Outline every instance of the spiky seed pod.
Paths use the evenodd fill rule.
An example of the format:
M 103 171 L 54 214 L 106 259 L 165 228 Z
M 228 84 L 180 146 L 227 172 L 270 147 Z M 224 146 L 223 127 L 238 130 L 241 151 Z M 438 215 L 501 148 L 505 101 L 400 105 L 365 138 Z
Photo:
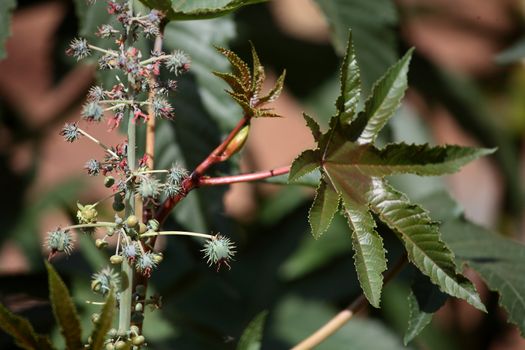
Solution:
M 165 62 L 165 64 L 169 71 L 174 73 L 177 76 L 189 70 L 191 63 L 191 59 L 187 54 L 180 50 L 175 50 Z
M 121 253 L 124 258 L 128 259 L 128 261 L 133 262 L 135 261 L 138 255 L 138 250 L 137 246 L 133 243 L 122 246 L 122 249 Z
M 96 273 L 92 277 L 91 288 L 94 292 L 105 295 L 112 289 L 117 290 L 120 284 L 120 279 L 119 274 L 114 272 L 112 268 L 107 267 Z
M 81 113 L 82 118 L 86 120 L 86 121 L 95 122 L 99 122 L 102 120 L 104 112 L 103 108 L 102 108 L 98 102 L 87 102 L 83 107 Z
M 183 180 L 189 176 L 189 172 L 178 164 L 173 164 L 171 168 L 170 168 L 166 177 L 166 182 L 164 185 L 164 192 L 167 197 L 172 197 L 180 193 L 182 189 L 182 184 Z
M 69 230 L 64 230 L 57 228 L 56 230 L 48 232 L 46 240 L 45 245 L 49 250 L 51 255 L 61 252 L 65 252 L 68 256 L 70 254 L 73 248 L 73 238 Z
M 105 93 L 104 89 L 100 86 L 92 86 L 89 90 L 87 96 L 88 101 L 97 102 L 101 100 L 105 97 Z
M 142 175 L 144 176 L 140 176 L 140 181 L 136 189 L 139 194 L 143 200 L 152 199 L 157 199 L 161 192 L 163 185 L 159 180 L 154 177 L 150 176 Z
M 81 134 L 76 123 L 65 123 L 64 127 L 62 129 L 59 134 L 64 137 L 65 141 L 69 142 L 73 142 L 78 139 L 81 135 Z
M 84 38 L 76 38 L 71 41 L 71 42 L 68 49 L 67 48 L 66 53 L 67 55 L 75 57 L 77 61 L 82 59 L 90 55 L 91 51 L 87 42 Z
M 157 267 L 157 262 L 156 264 L 154 254 L 155 253 L 147 252 L 146 253 L 139 255 L 135 265 L 137 271 L 148 277 L 151 275 L 151 271 L 155 268 Z
M 94 159 L 91 159 L 87 161 L 84 167 L 87 171 L 90 176 L 95 176 L 99 175 L 101 169 L 101 165 L 100 162 Z
M 211 239 L 207 240 L 204 246 L 204 248 L 200 251 L 204 252 L 204 256 L 210 266 L 216 263 L 217 267 L 217 272 L 222 265 L 226 265 L 229 269 L 230 267 L 229 262 L 232 260 L 235 253 L 235 248 L 234 244 L 230 240 L 230 239 L 220 235 L 216 235 Z
M 154 115 L 156 118 L 160 118 L 169 119 L 173 118 L 173 108 L 169 102 L 164 98 L 162 97 L 156 96 L 153 101 L 152 104 Z

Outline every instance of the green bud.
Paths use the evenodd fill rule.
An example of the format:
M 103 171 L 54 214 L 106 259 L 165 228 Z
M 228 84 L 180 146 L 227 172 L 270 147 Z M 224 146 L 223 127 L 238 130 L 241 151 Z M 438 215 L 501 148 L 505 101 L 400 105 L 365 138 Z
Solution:
M 108 242 L 102 239 L 96 239 L 95 244 L 98 249 L 101 249 L 107 246 L 108 246 Z
M 125 204 L 121 201 L 117 201 L 115 200 L 112 205 L 113 210 L 117 212 L 119 212 L 125 209 Z
M 128 217 L 126 221 L 127 226 L 131 228 L 135 228 L 138 224 L 139 223 L 138 218 L 134 215 L 132 215 Z
M 146 232 L 147 230 L 147 226 L 143 223 L 141 222 L 139 225 L 139 234 L 142 234 Z
M 112 255 L 110 258 L 110 263 L 114 265 L 118 265 L 122 263 L 123 261 L 123 257 L 119 255 Z
M 118 350 L 122 350 L 127 349 L 127 343 L 121 340 L 115 343 L 115 349 Z
M 115 182 L 115 178 L 111 176 L 106 176 L 104 182 L 104 186 L 108 188 L 109 188 L 114 185 Z
M 134 345 L 139 346 L 144 344 L 145 342 L 145 337 L 142 335 L 140 335 L 133 338 L 132 343 Z
M 91 316 L 91 320 L 93 324 L 97 324 L 98 323 L 100 319 L 100 315 L 96 313 L 93 313 Z
M 137 303 L 135 306 L 135 311 L 138 312 L 142 312 L 143 310 L 143 304 L 141 303 Z

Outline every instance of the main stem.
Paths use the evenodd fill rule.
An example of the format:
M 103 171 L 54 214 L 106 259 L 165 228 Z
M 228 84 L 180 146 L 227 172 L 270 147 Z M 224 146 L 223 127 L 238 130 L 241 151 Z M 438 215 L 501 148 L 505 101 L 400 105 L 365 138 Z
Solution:
M 121 266 L 122 278 L 123 279 L 122 288 L 119 301 L 119 332 L 125 332 L 129 330 L 131 325 L 132 289 L 133 289 L 133 269 L 127 259 L 124 259 Z M 128 142 L 127 155 L 127 161 L 129 170 L 131 174 L 135 170 L 136 154 L 136 126 L 133 120 L 133 112 L 130 108 L 129 115 L 127 133 Z M 126 216 L 129 216 L 135 213 L 135 199 L 134 190 L 129 190 L 128 194 L 126 210 Z M 128 3 L 130 15 L 132 18 L 133 14 L 133 0 L 129 0 Z M 133 79 L 129 74 L 128 79 L 128 88 L 132 89 L 131 84 Z

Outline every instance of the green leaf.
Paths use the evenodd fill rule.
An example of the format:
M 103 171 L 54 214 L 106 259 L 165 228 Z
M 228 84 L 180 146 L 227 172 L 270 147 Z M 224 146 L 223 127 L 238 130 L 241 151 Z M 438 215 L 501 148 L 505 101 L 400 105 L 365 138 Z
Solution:
M 291 182 L 295 181 L 299 179 L 303 176 L 313 171 L 319 167 L 320 158 L 321 156 L 319 150 L 306 150 L 299 155 L 293 162 L 288 177 L 288 181 Z
M 16 315 L 11 312 L 0 303 L 0 329 L 13 337 L 17 345 L 22 348 L 28 350 L 49 350 L 54 349 L 47 337 L 36 334 L 32 326 L 27 319 Z
M 343 201 L 349 225 L 352 229 L 352 244 L 354 252 L 354 259 L 357 275 L 364 294 L 372 306 L 379 307 L 383 282 L 383 278 L 382 274 L 387 268 L 385 253 L 381 236 L 375 231 L 375 222 L 366 205 L 359 205 L 343 194 Z
M 525 246 L 510 239 L 505 238 L 479 226 L 459 218 L 445 223 L 441 228 L 444 240 L 450 247 L 455 254 L 458 262 L 465 263 L 477 272 L 487 285 L 489 289 L 498 293 L 500 297 L 499 303 L 507 312 L 508 320 L 518 326 L 521 335 L 525 337 Z
M 320 139 L 322 134 L 321 133 L 319 124 L 311 117 L 307 114 L 303 112 L 303 118 L 305 119 L 307 127 L 309 128 L 315 141 L 319 142 Z
M 390 118 L 398 108 L 405 93 L 407 86 L 407 77 L 408 69 L 413 50 L 411 49 L 393 66 L 392 66 L 374 86 L 370 95 L 365 104 L 363 113 L 367 123 L 359 138 L 358 142 L 362 144 L 365 143 L 372 143 L 378 135 L 379 131 L 383 128 Z
M 325 15 L 333 33 L 332 38 L 336 49 L 341 55 L 345 54 L 345 49 L 348 38 L 348 29 L 351 27 L 357 55 L 357 60 L 361 69 L 361 77 L 363 81 L 365 90 L 368 91 L 372 85 L 398 58 L 397 47 L 396 29 L 398 21 L 398 17 L 395 4 L 389 0 L 315 0 Z
M 92 341 L 90 349 L 93 350 L 102 350 L 103 348 L 106 335 L 109 331 L 112 325 L 114 312 L 116 305 L 116 301 L 114 291 L 110 291 L 99 317 L 99 321 L 95 325 L 95 327 L 92 332 L 91 337 Z
M 432 147 L 427 144 L 423 145 L 391 144 L 380 150 L 371 144 L 357 145 L 348 141 L 334 150 L 326 159 L 325 168 L 339 168 L 340 170 L 354 168 L 365 175 L 381 177 L 389 175 L 407 173 L 427 176 L 448 174 L 458 171 L 462 166 L 479 157 L 493 153 L 496 149 L 471 148 L 451 145 Z
M 437 286 L 431 283 L 427 276 L 425 276 L 418 271 L 416 271 L 416 275 L 412 284 L 410 293 L 408 297 L 408 303 L 409 313 L 408 326 L 403 339 L 405 346 L 411 341 L 429 324 L 432 319 L 433 314 L 443 306 L 448 297 L 448 296 L 440 291 Z
M 348 43 L 341 70 L 341 92 L 336 104 L 338 108 L 339 116 L 346 121 L 351 121 L 354 117 L 361 99 L 361 85 L 360 72 L 352 40 L 352 32 L 350 31 L 348 35 Z
M 165 12 L 170 20 L 181 20 L 204 19 L 216 17 L 225 15 L 242 7 L 248 5 L 263 2 L 268 0 L 193 0 L 189 1 L 185 0 L 140 0 L 141 2 L 150 7 Z
M 242 335 L 236 348 L 238 350 L 258 350 L 261 348 L 262 336 L 265 321 L 268 315 L 268 311 L 263 311 L 256 316 L 249 324 L 244 331 Z
M 327 184 L 325 181 L 321 181 L 318 188 L 312 205 L 309 212 L 309 222 L 312 230 L 312 234 L 315 239 L 318 239 L 329 227 L 333 217 L 337 210 L 339 205 L 339 195 L 332 186 L 331 184 Z
M 417 205 L 411 203 L 406 196 L 389 186 L 385 180 L 375 178 L 372 182 L 372 188 L 369 193 L 370 207 L 379 217 L 385 223 L 397 234 L 405 246 L 410 261 L 424 274 L 428 276 L 433 283 L 439 286 L 440 290 L 452 296 L 463 299 L 481 311 L 486 311 L 475 288 L 470 281 L 461 275 L 457 274 L 453 254 L 440 238 L 440 234 L 438 230 L 438 224 L 432 221 L 427 212 Z
M 253 77 L 251 89 L 254 97 L 258 96 L 264 82 L 266 76 L 264 68 L 261 63 L 257 53 L 254 46 L 252 42 L 250 42 L 252 57 L 253 72 L 252 75 Z
M 16 0 L 4 0 L 0 2 L 0 60 L 6 58 L 7 54 L 5 50 L 5 44 L 8 37 L 10 36 L 11 32 L 10 28 L 11 24 L 11 18 L 12 12 L 16 6 Z
M 65 340 L 67 349 L 81 349 L 83 346 L 81 338 L 81 331 L 80 322 L 76 308 L 66 286 L 51 264 L 46 261 L 46 266 L 48 274 L 50 299 L 54 314 Z
M 284 82 L 286 75 L 286 70 L 283 70 L 283 71 L 277 80 L 273 88 L 264 96 L 260 98 L 259 99 L 259 103 L 263 104 L 272 102 L 276 100 L 279 96 L 281 93 L 284 86 Z

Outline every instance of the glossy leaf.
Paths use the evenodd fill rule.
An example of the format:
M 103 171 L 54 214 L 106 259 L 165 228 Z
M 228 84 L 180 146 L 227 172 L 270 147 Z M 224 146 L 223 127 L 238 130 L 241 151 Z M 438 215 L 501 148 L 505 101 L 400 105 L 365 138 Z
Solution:
M 486 311 L 475 288 L 470 281 L 461 275 L 457 274 L 453 254 L 441 239 L 437 224 L 431 220 L 427 212 L 417 205 L 410 202 L 406 196 L 392 188 L 385 180 L 373 179 L 372 188 L 369 195 L 371 209 L 379 216 L 380 220 L 390 227 L 399 237 L 405 246 L 410 261 L 424 274 L 428 276 L 433 283 L 439 286 L 440 290 L 452 296 L 463 299 L 480 310 Z
M 284 82 L 286 75 L 286 70 L 284 70 L 278 78 L 273 88 L 264 96 L 260 98 L 259 99 L 259 103 L 263 104 L 272 102 L 276 100 L 279 96 L 281 93 L 284 86 Z
M 364 294 L 372 306 L 379 307 L 380 300 L 383 283 L 383 278 L 382 274 L 387 268 L 385 253 L 381 236 L 375 231 L 375 222 L 367 207 L 353 202 L 347 196 L 343 195 L 343 199 L 345 210 L 349 225 L 352 230 L 352 246 L 355 253 L 354 259 L 357 275 Z
M 398 58 L 396 34 L 396 28 L 398 21 L 398 16 L 395 4 L 389 0 L 315 0 L 324 14 L 332 30 L 332 40 L 336 49 L 340 54 L 344 55 L 348 37 L 348 29 L 351 27 L 357 55 L 357 60 L 361 69 L 361 76 L 365 91 L 369 91 L 372 85 Z
M 499 303 L 507 312 L 508 320 L 518 326 L 521 335 L 525 337 L 525 246 L 520 243 L 493 233 L 488 230 L 459 218 L 445 223 L 442 227 L 443 239 L 454 252 L 458 261 L 466 264 L 477 272 L 487 285 L 489 289 L 499 294 Z
M 307 127 L 309 128 L 311 133 L 313 137 L 316 142 L 319 142 L 321 136 L 321 132 L 319 124 L 311 117 L 307 114 L 303 112 L 303 118 L 305 119 Z
M 268 313 L 267 311 L 263 311 L 256 316 L 249 324 L 244 331 L 240 339 L 236 349 L 239 350 L 259 350 L 261 347 L 264 324 L 266 320 Z
M 313 237 L 317 239 L 327 230 L 339 206 L 339 195 L 332 186 L 331 184 L 327 184 L 325 181 L 321 181 L 318 188 L 312 205 L 309 212 L 309 221 L 311 228 Z
M 420 272 L 416 271 L 416 275 L 412 284 L 410 293 L 408 297 L 408 303 L 409 313 L 408 326 L 403 339 L 405 345 L 411 341 L 431 322 L 433 314 L 443 306 L 448 297 L 448 296 L 440 291 L 437 286 L 431 283 L 427 276 L 422 275 Z
M 346 52 L 341 69 L 341 87 L 340 95 L 337 101 L 338 112 L 340 117 L 346 121 L 350 121 L 352 120 L 360 102 L 361 96 L 361 86 L 360 71 L 357 60 L 352 39 L 352 32 L 349 33 Z
M 413 49 L 411 49 L 393 66 L 392 66 L 374 86 L 370 96 L 366 101 L 363 113 L 366 120 L 366 125 L 359 138 L 358 142 L 362 144 L 367 143 L 372 143 L 375 139 L 380 131 L 398 108 L 405 93 L 407 86 L 407 77 L 408 69 Z
M 11 27 L 11 18 L 12 12 L 16 6 L 16 0 L 4 0 L 0 2 L 0 60 L 7 56 L 5 49 L 6 40 L 10 36 L 11 32 L 10 25 Z
M 306 150 L 299 155 L 293 162 L 288 177 L 288 181 L 292 182 L 298 180 L 303 176 L 313 171 L 319 167 L 319 162 L 321 156 L 319 150 Z
M 20 348 L 28 350 L 49 350 L 54 349 L 47 337 L 36 334 L 32 326 L 27 319 L 16 315 L 11 312 L 0 303 L 0 329 L 14 338 L 16 343 Z
M 423 145 L 390 144 L 381 150 L 370 144 L 357 145 L 348 141 L 328 155 L 325 164 L 326 169 L 336 167 L 342 169 L 354 168 L 365 175 L 380 177 L 390 175 L 407 173 L 427 176 L 448 174 L 456 172 L 464 165 L 471 161 L 496 151 L 492 149 L 473 148 L 447 145 L 443 146 L 432 147 L 427 144 Z
M 116 301 L 115 296 L 113 291 L 111 291 L 108 296 L 100 314 L 98 323 L 96 323 L 91 336 L 92 341 L 90 349 L 93 350 L 102 350 L 103 348 L 106 335 L 111 328 L 116 305 Z
M 75 306 L 68 290 L 66 286 L 51 264 L 46 261 L 46 267 L 48 274 L 50 299 L 54 314 L 68 349 L 79 349 L 83 347 L 82 340 L 82 335 L 79 317 Z
M 139 0 L 147 6 L 165 12 L 170 20 L 183 20 L 204 19 L 217 17 L 225 15 L 242 7 L 248 5 L 263 2 L 268 0 L 194 0 L 190 1 L 184 0 Z

